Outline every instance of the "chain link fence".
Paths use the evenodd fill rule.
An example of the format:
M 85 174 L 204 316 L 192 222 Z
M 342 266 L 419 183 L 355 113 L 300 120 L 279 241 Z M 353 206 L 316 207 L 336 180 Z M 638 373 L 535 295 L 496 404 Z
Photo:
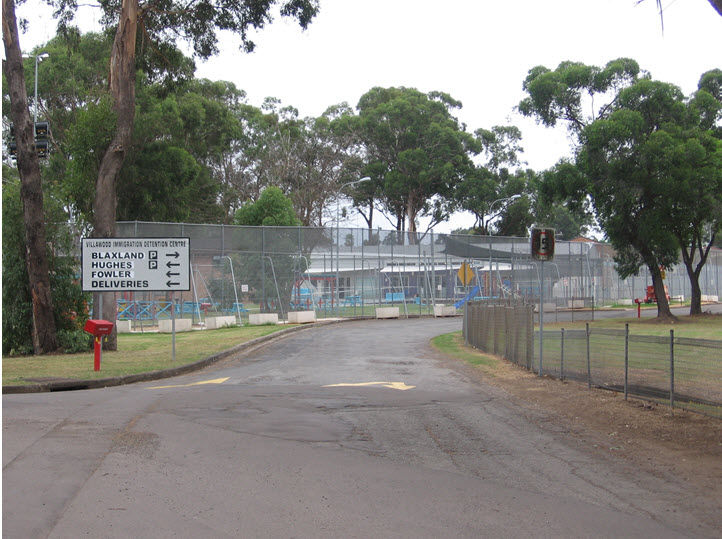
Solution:
M 557 241 L 554 261 L 543 263 L 531 260 L 529 238 L 416 233 L 352 228 L 269 227 L 141 222 L 119 222 L 116 236 L 130 238 L 189 237 L 191 246 L 192 289 L 178 298 L 186 314 L 198 319 L 210 313 L 232 313 L 243 316 L 251 312 L 276 312 L 282 320 L 293 310 L 316 310 L 319 317 L 374 316 L 376 306 L 397 305 L 402 316 L 432 314 L 435 305 L 455 305 L 460 309 L 466 301 L 478 299 L 512 300 L 538 304 L 543 291 L 545 311 L 563 309 L 580 310 L 619 304 L 632 306 L 635 298 L 644 298 L 651 279 L 643 272 L 637 277 L 622 280 L 613 269 L 614 250 L 608 244 L 585 241 Z M 713 301 L 719 297 L 722 254 L 717 250 L 712 253 L 700 279 L 703 296 Z M 690 297 L 690 287 L 686 272 L 681 265 L 668 271 L 666 283 L 673 301 Z M 167 295 L 148 293 L 123 294 L 120 300 L 128 302 L 148 301 L 152 307 L 144 310 L 144 316 L 165 316 L 157 302 L 169 301 Z M 465 282 L 460 271 L 465 262 L 471 270 L 470 279 Z

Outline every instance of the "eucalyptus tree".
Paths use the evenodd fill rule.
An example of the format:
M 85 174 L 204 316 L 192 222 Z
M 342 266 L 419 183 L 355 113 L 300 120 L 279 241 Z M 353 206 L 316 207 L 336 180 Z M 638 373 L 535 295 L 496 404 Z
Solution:
M 504 204 L 513 195 L 519 195 L 527 189 L 527 178 L 524 171 L 510 172 L 509 168 L 521 166 L 520 154 L 524 151 L 521 145 L 521 132 L 516 126 L 495 126 L 490 129 L 477 129 L 474 134 L 480 145 L 484 163 L 478 165 L 464 177 L 459 188 L 455 193 L 460 208 L 469 212 L 476 218 L 473 229 L 476 234 L 489 235 L 491 231 L 490 225 L 493 220 L 505 214 L 510 207 L 514 206 L 517 225 L 512 224 L 508 219 L 503 227 L 505 233 L 522 230 L 521 224 L 530 221 L 530 215 L 523 215 L 523 207 L 529 210 L 529 205 L 519 201 L 514 201 L 510 204 Z M 523 235 L 526 235 L 526 227 Z
M 664 290 L 662 270 L 671 267 L 679 258 L 680 251 L 692 285 L 692 304 L 690 312 L 694 314 L 701 312 L 699 276 L 714 238 L 714 231 L 719 230 L 722 211 L 722 143 L 703 120 L 719 114 L 722 104 L 701 89 L 693 99 L 686 99 L 677 86 L 643 78 L 617 94 L 612 111 L 606 118 L 594 121 L 581 132 L 576 164 L 581 173 L 561 187 L 567 196 L 578 200 L 587 196 L 591 198 L 598 222 L 617 251 L 615 259 L 621 277 L 637 273 L 641 265 L 647 265 L 658 301 L 658 317 L 672 318 Z M 711 237 L 705 235 L 712 229 Z
M 294 203 L 297 214 L 305 226 L 323 226 L 325 217 L 329 214 L 328 206 L 339 194 L 339 185 L 347 177 L 349 162 L 352 158 L 347 152 L 343 139 L 339 139 L 332 129 L 332 120 L 327 113 L 317 118 L 305 118 L 303 125 L 302 137 L 297 147 L 298 171 L 287 179 L 286 186 L 287 190 Z
M 267 96 L 261 108 L 243 104 L 239 111 L 238 119 L 241 126 L 239 137 L 233 142 L 233 159 L 232 166 L 236 171 L 232 177 L 233 183 L 229 184 L 229 189 L 226 195 L 229 209 L 250 202 L 256 202 L 267 187 L 272 186 L 288 191 L 288 185 L 293 183 L 299 171 L 299 147 L 304 136 L 305 124 L 299 117 L 298 110 L 291 106 L 281 106 L 280 100 Z
M 49 277 L 48 257 L 46 251 L 46 227 L 43 219 L 44 213 L 43 194 L 39 161 L 35 148 L 34 126 L 29 110 L 17 21 L 15 13 L 15 4 L 13 0 L 3 0 L 2 26 L 5 55 L 3 66 L 7 77 L 11 108 L 11 118 L 14 124 L 18 169 L 21 182 L 20 197 L 22 201 L 25 243 L 24 261 L 26 266 L 32 306 L 31 313 L 33 350 L 35 354 L 42 354 L 54 351 L 59 345 L 54 317 L 53 298 Z M 34 58 L 37 67 L 38 58 Z
M 382 88 L 376 87 L 362 96 L 358 105 L 357 131 L 366 153 L 369 175 L 380 185 L 384 209 L 395 218 L 395 228 L 400 231 L 416 232 L 418 217 L 430 217 L 430 226 L 446 220 L 456 207 L 455 192 L 465 175 L 474 168 L 470 156 L 479 152 L 479 144 L 451 112 L 462 104 L 443 92 L 430 92 L 426 94 L 411 88 Z
M 612 155 L 605 154 L 603 138 L 598 135 L 615 111 L 622 115 L 629 111 L 618 111 L 616 107 L 621 92 L 635 84 L 641 71 L 637 62 L 629 59 L 616 59 L 604 67 L 590 66 L 576 62 L 561 62 L 555 71 L 542 66 L 533 67 L 522 85 L 528 96 L 520 102 L 518 108 L 522 114 L 533 117 L 549 128 L 564 120 L 568 129 L 580 143 L 576 163 L 582 173 L 572 177 L 572 182 L 559 185 L 561 198 L 581 200 L 590 197 L 596 217 L 608 238 L 618 251 L 616 260 L 618 272 L 623 276 L 637 273 L 642 263 L 648 267 L 657 293 L 658 317 L 672 317 L 664 291 L 660 267 L 670 265 L 675 262 L 670 233 L 650 224 L 659 218 L 656 196 L 651 193 L 645 198 L 638 195 L 638 187 L 629 175 L 635 168 L 634 160 L 622 150 L 632 145 L 620 142 L 620 152 Z M 619 172 L 625 166 L 624 174 Z
M 108 79 L 114 122 L 113 135 L 100 160 L 93 204 L 93 236 L 98 237 L 111 237 L 115 235 L 116 208 L 116 185 L 131 144 L 135 119 L 136 97 L 136 76 L 139 66 L 137 51 L 155 51 L 162 60 L 164 50 L 175 50 L 175 43 L 182 41 L 188 43 L 195 57 L 206 59 L 218 52 L 218 33 L 224 30 L 239 36 L 241 49 L 251 52 L 255 46 L 248 31 L 263 28 L 273 20 L 272 9 L 278 5 L 281 16 L 296 19 L 303 28 L 307 27 L 318 12 L 318 0 L 202 0 L 163 0 L 145 3 L 138 0 L 112 0 L 99 3 L 103 12 L 102 25 L 115 34 L 109 62 Z M 69 27 L 77 9 L 77 0 L 48 0 L 55 9 L 61 30 Z M 115 313 L 116 307 L 113 293 L 103 293 L 102 298 L 105 313 Z M 117 347 L 115 339 L 110 339 L 109 348 Z M 99 294 L 95 303 L 101 301 Z
M 715 78 L 718 85 L 722 80 L 722 71 L 716 70 L 703 75 L 697 92 L 690 98 L 684 101 L 679 122 L 666 122 L 649 135 L 645 166 L 655 177 L 664 203 L 665 227 L 675 237 L 691 286 L 691 299 L 690 314 L 702 314 L 699 278 L 716 238 L 722 231 L 722 140 L 720 128 L 722 117 L 722 98 L 705 90 L 705 83 Z

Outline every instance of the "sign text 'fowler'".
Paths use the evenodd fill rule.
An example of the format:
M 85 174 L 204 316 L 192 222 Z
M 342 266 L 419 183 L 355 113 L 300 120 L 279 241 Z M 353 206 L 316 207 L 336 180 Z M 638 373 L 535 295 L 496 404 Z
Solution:
M 190 238 L 82 238 L 82 290 L 87 291 L 183 291 L 190 290 Z

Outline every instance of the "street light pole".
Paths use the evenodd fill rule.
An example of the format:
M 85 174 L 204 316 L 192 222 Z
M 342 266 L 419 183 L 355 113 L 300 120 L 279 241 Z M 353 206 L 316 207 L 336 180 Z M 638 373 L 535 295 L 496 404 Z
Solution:
M 486 291 L 488 296 L 492 298 L 492 284 L 493 280 L 492 271 L 492 260 L 491 239 L 489 242 L 489 279 L 488 281 L 489 289 L 490 290 Z M 502 198 L 495 200 L 491 203 L 489 207 L 489 211 L 490 215 L 495 204 L 515 200 L 521 197 L 521 194 L 516 194 L 509 197 Z M 487 224 L 487 234 L 491 236 L 489 229 L 489 221 Z M 493 218 L 490 216 L 490 220 Z
M 38 109 L 38 63 L 44 59 L 49 57 L 49 53 L 42 53 L 34 56 L 35 60 L 35 68 L 34 91 L 34 125 L 37 121 Z M 30 57 L 29 55 L 25 57 Z
M 339 231 L 340 227 L 340 197 L 344 188 L 351 185 L 355 185 L 359 183 L 370 181 L 371 177 L 363 177 L 361 179 L 346 183 L 341 185 L 338 190 L 336 209 L 336 240 L 337 246 L 336 253 L 337 257 L 336 272 L 336 306 L 340 315 L 340 235 Z

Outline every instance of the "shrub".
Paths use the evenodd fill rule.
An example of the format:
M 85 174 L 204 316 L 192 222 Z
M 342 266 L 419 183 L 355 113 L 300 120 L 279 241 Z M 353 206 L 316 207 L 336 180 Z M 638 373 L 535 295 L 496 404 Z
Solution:
M 59 343 L 64 352 L 69 354 L 86 352 L 92 348 L 92 336 L 80 329 L 74 330 L 59 330 L 57 335 Z
M 3 308 L 2 325 L 2 354 L 32 354 L 32 306 L 25 257 L 26 248 L 19 180 L 12 177 L 17 175 L 4 166 L 3 171 L 2 198 L 2 299 Z M 46 191 L 44 199 L 46 218 L 46 230 L 49 277 L 52 294 L 56 330 L 72 332 L 82 328 L 87 318 L 87 305 L 91 295 L 82 292 L 77 276 L 79 270 L 77 258 L 73 255 L 75 248 L 66 213 L 59 201 Z

